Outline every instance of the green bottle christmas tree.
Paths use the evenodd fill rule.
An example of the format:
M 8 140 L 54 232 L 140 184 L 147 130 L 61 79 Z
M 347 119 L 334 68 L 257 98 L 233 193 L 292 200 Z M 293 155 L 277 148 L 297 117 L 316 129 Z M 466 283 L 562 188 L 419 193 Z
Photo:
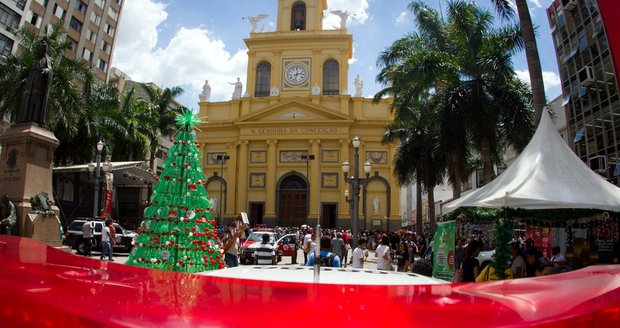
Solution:
M 163 170 L 157 180 L 150 202 L 144 212 L 144 219 L 138 230 L 138 236 L 126 264 L 143 267 L 191 273 L 224 268 L 223 247 L 218 237 L 216 224 L 209 210 L 212 206 L 211 201 L 207 199 L 206 180 L 200 160 L 199 144 L 195 140 L 192 129 L 200 121 L 191 111 L 186 109 L 176 119 L 179 129 L 173 140 L 174 144 L 169 151 Z

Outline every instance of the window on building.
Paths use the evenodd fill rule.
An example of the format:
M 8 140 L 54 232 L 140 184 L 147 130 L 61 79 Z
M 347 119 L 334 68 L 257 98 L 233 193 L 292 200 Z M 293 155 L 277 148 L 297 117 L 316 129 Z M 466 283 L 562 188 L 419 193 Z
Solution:
M 69 24 L 70 27 L 79 32 L 81 32 L 82 27 L 82 23 L 74 17 L 72 17 Z
M 111 7 L 110 7 L 108 11 L 109 16 L 113 18 L 116 21 L 118 21 L 118 16 L 119 16 L 118 12 Z
M 579 141 L 583 140 L 585 133 L 585 128 L 583 127 L 582 127 L 576 132 L 575 136 L 574 141 L 574 143 L 580 142 Z
M 87 7 L 87 6 L 84 2 L 80 1 L 77 1 L 75 6 L 76 10 L 80 11 L 83 15 L 86 15 Z
M 102 59 L 99 59 L 98 67 L 104 72 L 107 72 L 107 62 Z
M 0 55 L 9 55 L 11 52 L 14 42 L 14 41 L 1 33 L 0 34 Z
M 293 4 L 291 14 L 291 31 L 298 30 L 306 30 L 306 6 L 304 2 L 299 1 Z
M 339 95 L 339 65 L 337 61 L 333 60 L 327 60 L 323 66 L 323 95 Z
M 85 48 L 83 50 L 83 55 L 82 57 L 90 63 L 91 61 L 92 63 L 93 55 L 93 54 L 89 49 Z
M 587 35 L 585 30 L 583 30 L 579 32 L 579 39 L 578 43 L 579 45 L 579 49 L 580 53 L 582 53 L 588 48 L 588 44 Z
M 92 13 L 91 11 L 91 16 L 90 20 L 97 25 L 99 25 L 101 21 L 101 16 L 97 15 L 94 11 Z
M 12 10 L 0 2 L 0 26 L 3 26 L 6 30 L 11 31 L 16 30 L 19 25 L 19 21 L 21 20 L 21 16 L 16 13 Z
M 53 9 L 53 13 L 56 17 L 60 19 L 64 19 L 65 14 L 65 10 L 60 6 L 57 4 L 55 4 Z
M 105 4 L 105 0 L 95 0 L 95 2 L 100 8 L 104 8 Z
M 270 95 L 271 66 L 270 62 L 262 61 L 257 65 L 256 74 L 255 97 L 266 97 Z
M 40 28 L 41 20 L 40 16 L 35 13 L 31 11 L 30 12 L 30 17 L 28 20 L 32 25 L 38 28 Z
M 97 40 L 97 36 L 96 32 L 94 32 L 89 29 L 88 28 L 86 35 L 87 39 L 92 43 L 95 44 Z
M 73 51 L 77 51 L 78 43 L 78 42 L 74 40 L 70 37 L 66 38 L 69 40 L 70 44 L 70 50 Z
M 115 29 L 115 28 L 110 25 L 107 22 L 105 25 L 105 30 L 108 35 L 112 37 L 114 37 Z
M 103 40 L 102 41 L 101 46 L 101 50 L 107 53 L 109 53 L 110 45 L 110 44 Z

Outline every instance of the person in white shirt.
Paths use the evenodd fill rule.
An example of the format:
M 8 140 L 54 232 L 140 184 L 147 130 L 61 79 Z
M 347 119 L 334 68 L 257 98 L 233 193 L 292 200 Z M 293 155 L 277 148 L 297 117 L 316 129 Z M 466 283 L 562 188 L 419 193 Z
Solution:
M 308 250 L 309 248 L 305 246 L 309 243 L 308 242 L 312 237 L 312 228 L 308 228 L 303 238 L 302 248 L 304 252 L 304 265 L 306 264 L 308 259 L 308 255 L 309 251 Z
M 366 241 L 364 238 L 360 238 L 358 242 L 358 246 L 354 249 L 351 260 L 351 264 L 353 268 L 362 269 L 365 262 L 368 256 L 368 251 L 366 248 Z
M 381 243 L 376 249 L 376 256 L 378 257 L 377 264 L 377 270 L 389 270 L 391 260 L 389 254 L 390 256 L 389 238 L 386 234 L 382 238 Z
M 101 241 L 102 239 L 102 248 L 100 258 L 102 261 L 107 253 L 109 257 L 109 261 L 114 261 L 112 257 L 112 244 L 111 240 L 112 240 L 114 234 L 109 230 L 111 226 L 113 230 L 112 224 L 112 220 L 111 219 L 107 219 L 102 230 Z
M 92 242 L 94 227 L 94 223 L 91 218 L 87 218 L 86 222 L 82 225 L 82 230 L 83 234 L 82 236 L 84 248 L 84 256 L 92 256 Z

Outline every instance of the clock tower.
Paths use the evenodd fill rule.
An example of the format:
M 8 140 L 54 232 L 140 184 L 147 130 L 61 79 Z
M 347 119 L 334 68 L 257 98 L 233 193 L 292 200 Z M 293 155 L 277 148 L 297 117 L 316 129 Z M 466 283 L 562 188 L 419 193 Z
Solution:
M 348 61 L 352 56 L 352 38 L 345 29 L 323 30 L 323 16 L 327 6 L 326 0 L 278 0 L 277 29 L 275 33 L 251 32 L 249 38 L 244 40 L 248 48 L 247 92 L 250 97 L 267 97 L 277 92 L 281 98 L 315 95 L 319 94 L 329 96 L 338 95 L 347 90 L 348 78 Z

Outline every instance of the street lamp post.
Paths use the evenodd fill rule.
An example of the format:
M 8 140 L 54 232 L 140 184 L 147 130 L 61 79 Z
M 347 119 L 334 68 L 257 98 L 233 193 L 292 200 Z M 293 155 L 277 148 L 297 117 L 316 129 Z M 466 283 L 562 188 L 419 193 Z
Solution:
M 352 142 L 354 149 L 354 168 L 353 175 L 349 177 L 350 164 L 346 161 L 342 164 L 342 168 L 344 175 L 345 182 L 351 185 L 352 189 L 352 209 L 351 226 L 353 247 L 357 246 L 359 231 L 359 224 L 358 219 L 359 213 L 359 197 L 361 186 L 366 184 L 370 174 L 371 168 L 371 164 L 367 161 L 364 165 L 365 178 L 359 178 L 359 148 L 361 143 L 360 139 L 357 135 Z
M 223 214 L 224 212 L 222 206 L 222 201 L 224 182 L 223 174 L 224 164 L 230 157 L 228 155 L 220 154 L 221 155 L 216 155 L 216 159 L 220 162 L 221 166 L 220 181 L 220 197 L 218 206 L 220 212 L 219 219 L 221 225 L 223 221 Z
M 306 172 L 306 177 L 308 181 L 308 200 L 309 200 L 310 190 L 310 186 L 309 169 L 309 163 L 310 161 L 315 159 L 315 155 L 303 154 L 301 156 L 301 160 L 305 160 L 307 169 Z M 307 206 L 306 224 L 308 224 L 309 218 L 309 201 L 307 202 Z
M 99 199 L 100 187 L 99 178 L 101 171 L 101 152 L 103 148 L 104 144 L 101 140 L 96 144 L 97 155 L 96 153 L 96 159 L 95 182 L 95 193 L 94 197 L 93 216 L 94 219 L 97 218 L 99 210 Z

